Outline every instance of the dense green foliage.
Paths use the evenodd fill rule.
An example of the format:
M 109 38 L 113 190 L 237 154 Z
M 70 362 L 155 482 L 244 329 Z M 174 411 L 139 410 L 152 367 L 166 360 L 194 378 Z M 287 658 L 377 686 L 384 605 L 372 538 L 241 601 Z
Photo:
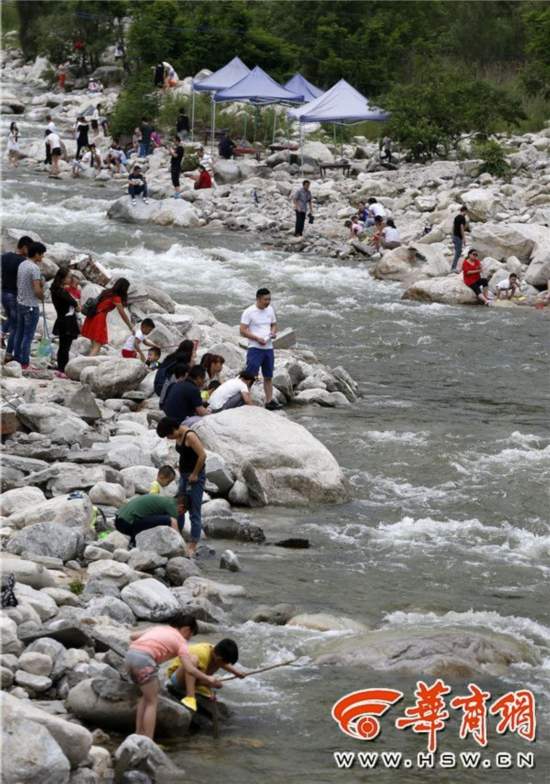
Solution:
M 117 117 L 117 124 L 129 132 L 139 112 L 139 92 L 147 81 L 152 85 L 151 68 L 160 60 L 169 60 L 182 77 L 205 68 L 216 70 L 237 54 L 251 67 L 257 63 L 281 82 L 299 70 L 311 81 L 326 89 L 342 76 L 371 99 L 393 110 L 392 133 L 413 150 L 419 141 L 430 155 L 448 146 L 465 130 L 488 134 L 520 120 L 519 100 L 526 109 L 536 105 L 537 123 L 545 116 L 550 98 L 550 2 L 546 0 L 470 0 L 293 0 L 229 0 L 217 3 L 200 0 L 48 0 L 16 0 L 21 19 L 20 36 L 26 55 L 47 54 L 55 63 L 69 55 L 77 37 L 86 42 L 86 58 L 80 64 L 84 71 L 96 65 L 99 53 L 107 44 L 123 43 L 127 56 L 125 61 L 130 73 L 129 87 Z
M 464 133 L 473 132 L 485 137 L 498 129 L 503 122 L 512 125 L 524 116 L 520 104 L 503 90 L 488 83 L 465 76 L 460 68 L 441 68 L 435 71 L 428 71 L 421 65 L 418 70 L 420 78 L 418 82 L 410 85 L 398 85 L 389 92 L 383 102 L 391 112 L 391 118 L 388 124 L 388 133 L 410 151 L 414 158 L 431 157 L 440 153 L 446 154 Z
M 485 142 L 477 144 L 475 148 L 475 152 L 476 156 L 482 159 L 483 163 L 480 169 L 480 173 L 488 173 L 496 177 L 505 178 L 510 174 L 511 168 L 505 157 L 505 150 L 494 140 L 490 140 Z

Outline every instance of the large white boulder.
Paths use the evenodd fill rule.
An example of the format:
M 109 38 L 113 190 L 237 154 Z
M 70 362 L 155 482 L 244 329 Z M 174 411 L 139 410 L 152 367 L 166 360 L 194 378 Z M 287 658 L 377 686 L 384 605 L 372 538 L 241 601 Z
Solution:
M 80 439 L 89 429 L 89 425 L 79 417 L 70 413 L 68 409 L 53 403 L 24 403 L 17 408 L 18 417 L 24 422 L 40 433 L 48 436 L 55 442 L 78 443 Z
M 328 147 L 320 141 L 306 141 L 303 145 L 303 152 L 304 158 L 309 158 L 322 163 L 330 163 L 334 162 L 334 156 Z
M 38 487 L 30 486 L 28 487 L 15 488 L 0 494 L 0 515 L 4 516 L 8 516 L 16 512 L 21 512 L 30 507 L 32 507 L 46 500 L 43 492 Z
M 219 454 L 236 477 L 244 480 L 252 497 L 259 503 L 306 505 L 311 502 L 338 502 L 347 499 L 347 491 L 343 474 L 335 459 L 324 445 L 299 424 L 259 407 L 246 406 L 206 417 L 194 426 L 205 447 L 214 450 Z
M 521 262 L 528 262 L 534 260 L 538 250 L 542 253 L 550 248 L 550 228 L 539 224 L 529 223 L 486 223 L 472 226 L 470 246 L 475 247 L 482 256 L 490 256 L 498 258 L 506 258 L 512 255 L 517 257 Z
M 8 714 L 3 716 L 2 735 L 3 781 L 7 784 L 68 784 L 70 775 L 70 763 L 57 742 L 46 727 L 22 717 Z M 15 701 L 23 703 L 24 699 Z
M 0 692 L 0 705 L 3 721 L 12 720 L 16 723 L 20 721 L 28 720 L 46 728 L 62 750 L 72 766 L 75 767 L 82 763 L 87 757 L 92 744 L 92 735 L 87 729 L 76 723 L 67 721 L 35 706 L 31 701 L 18 699 L 4 692 Z M 25 737 L 25 742 L 31 742 L 31 738 Z M 37 783 L 43 781 L 40 779 L 34 779 Z M 19 737 L 20 744 L 23 737 Z
M 123 197 L 113 202 L 107 213 L 107 218 L 132 223 L 155 223 L 161 225 L 174 225 L 182 227 L 195 227 L 201 224 L 198 213 L 190 203 L 181 199 L 177 200 L 171 199 L 153 200 L 146 204 L 138 197 L 134 205 L 128 197 Z
M 486 221 L 495 215 L 501 207 L 500 199 L 497 193 L 493 190 L 485 188 L 474 188 L 463 193 L 461 197 L 463 204 L 467 206 L 470 216 L 473 221 Z
M 86 371 L 86 380 L 95 394 L 104 399 L 114 397 L 120 397 L 127 391 L 134 390 L 147 374 L 147 366 L 138 359 L 130 359 L 117 357 L 101 363 L 90 371 Z
M 461 276 L 454 274 L 444 277 L 427 279 L 418 281 L 408 288 L 403 295 L 403 299 L 412 300 L 430 303 L 438 303 L 451 305 L 464 304 L 475 304 L 477 299 L 473 291 L 464 284 Z
M 41 564 L 12 555 L 7 555 L 1 552 L 0 557 L 0 569 L 3 575 L 13 574 L 17 582 L 39 589 L 47 587 L 54 587 L 56 583 L 53 574 Z
M 131 583 L 121 590 L 121 598 L 127 604 L 138 619 L 152 621 L 163 621 L 180 610 L 180 604 L 169 588 L 154 578 L 148 578 Z
M 241 172 L 239 166 L 236 162 L 229 160 L 221 159 L 216 161 L 213 168 L 216 182 L 220 184 L 238 183 L 242 178 Z
M 86 494 L 81 494 L 77 497 L 58 496 L 20 512 L 13 513 L 10 518 L 10 524 L 15 528 L 23 528 L 29 525 L 42 522 L 57 523 L 67 526 L 87 530 L 92 516 L 92 504 Z
M 82 532 L 75 528 L 70 528 L 60 523 L 43 522 L 29 525 L 18 531 L 10 538 L 6 548 L 8 552 L 19 555 L 35 555 L 58 558 L 66 561 L 74 559 L 83 547 L 84 539 Z

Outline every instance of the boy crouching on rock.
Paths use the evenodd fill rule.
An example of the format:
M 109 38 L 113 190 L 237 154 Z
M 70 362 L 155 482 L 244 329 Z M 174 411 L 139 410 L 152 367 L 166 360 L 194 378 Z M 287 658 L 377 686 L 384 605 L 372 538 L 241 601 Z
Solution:
M 189 655 L 191 663 L 204 675 L 211 676 L 221 668 L 239 678 L 244 678 L 246 674 L 236 669 L 233 665 L 238 661 L 239 653 L 237 644 L 231 639 L 223 639 L 215 645 L 207 643 L 197 643 L 189 646 Z M 182 698 L 182 704 L 194 711 L 198 710 L 195 693 L 212 699 L 212 692 L 208 685 L 204 685 L 204 678 L 200 679 L 200 685 L 196 686 L 196 678 L 179 656 L 171 662 L 167 669 L 168 680 L 166 684 L 167 688 L 175 696 Z
M 142 695 L 137 705 L 136 726 L 136 734 L 144 735 L 152 739 L 154 735 L 156 723 L 159 691 L 158 671 L 159 665 L 178 656 L 181 670 L 185 675 L 193 678 L 193 684 L 197 680 L 211 688 L 222 688 L 221 682 L 196 668 L 190 656 L 187 642 L 197 631 L 197 623 L 194 616 L 178 613 L 165 625 L 159 625 L 146 630 L 132 633 L 130 645 L 125 658 L 125 664 L 132 681 L 139 687 Z M 181 700 L 183 704 L 193 709 L 194 699 L 190 705 L 185 700 Z

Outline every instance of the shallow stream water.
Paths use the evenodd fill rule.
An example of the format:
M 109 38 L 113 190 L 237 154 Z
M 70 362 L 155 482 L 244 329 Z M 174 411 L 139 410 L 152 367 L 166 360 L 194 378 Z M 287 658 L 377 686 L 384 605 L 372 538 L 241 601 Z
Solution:
M 235 325 L 260 284 L 271 288 L 280 326 L 294 326 L 301 346 L 313 349 L 324 364 L 346 367 L 361 385 L 361 398 L 351 409 L 289 408 L 287 414 L 310 429 L 335 455 L 351 484 L 354 498 L 347 504 L 306 509 L 265 509 L 241 512 L 242 518 L 262 525 L 270 541 L 292 535 L 309 537 L 312 547 L 305 551 L 289 551 L 274 547 L 238 546 L 243 572 L 223 578 L 244 586 L 249 597 L 234 605 L 235 626 L 225 630 L 238 640 L 245 669 L 301 655 L 300 666 L 282 669 L 227 686 L 222 693 L 234 713 L 217 742 L 204 733 L 170 749 L 175 761 L 194 780 L 232 784 L 359 781 L 372 777 L 383 782 L 547 782 L 550 768 L 550 607 L 548 585 L 550 571 L 549 482 L 550 472 L 549 313 L 526 309 L 463 308 L 402 302 L 400 285 L 373 281 L 362 260 L 343 261 L 269 251 L 262 247 L 262 237 L 117 224 L 104 217 L 110 201 L 120 195 L 121 185 L 100 187 L 86 181 L 65 184 L 21 168 L 4 171 L 4 225 L 38 232 L 46 242 L 64 241 L 95 252 L 107 266 L 130 270 L 167 290 L 178 302 L 207 306 L 222 320 Z M 418 674 L 406 676 L 358 668 L 313 665 L 315 655 L 339 641 L 343 635 L 255 624 L 245 620 L 258 604 L 292 602 L 301 611 L 348 616 L 374 629 L 469 629 L 502 633 L 524 644 L 528 660 L 498 676 L 448 677 L 454 694 L 463 694 L 470 679 L 497 697 L 511 689 L 532 688 L 537 698 L 539 735 L 532 745 L 510 734 L 496 737 L 493 721 L 486 753 L 492 760 L 496 751 L 533 751 L 537 760 L 535 769 L 413 769 L 336 770 L 333 751 L 400 751 L 409 758 L 426 749 L 426 737 L 392 729 L 393 719 L 404 711 L 395 707 L 382 720 L 382 735 L 373 743 L 358 742 L 342 734 L 329 714 L 334 701 L 348 692 L 377 686 L 403 690 L 403 706 L 411 704 Z M 476 751 L 475 743 L 459 740 L 455 719 L 440 737 L 439 751 Z M 21 120 L 22 135 L 38 136 L 39 127 Z M 204 564 L 208 577 L 219 577 L 216 560 Z

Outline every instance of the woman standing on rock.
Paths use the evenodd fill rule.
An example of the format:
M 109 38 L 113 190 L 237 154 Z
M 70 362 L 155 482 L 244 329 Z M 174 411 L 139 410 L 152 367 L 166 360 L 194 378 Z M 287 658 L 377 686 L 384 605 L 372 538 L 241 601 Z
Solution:
M 174 198 L 180 198 L 180 184 L 181 168 L 184 152 L 184 148 L 179 137 L 175 134 L 170 151 L 171 178 L 174 189 Z
M 16 122 L 12 121 L 10 124 L 7 147 L 9 163 L 16 168 L 18 165 L 20 153 L 19 152 L 19 145 L 18 141 L 19 137 L 19 131 Z
M 89 126 L 83 115 L 78 118 L 75 130 L 76 134 L 77 149 L 76 154 L 76 160 L 80 160 L 82 150 L 89 147 Z
M 169 417 L 165 417 L 157 424 L 157 436 L 175 441 L 176 449 L 179 455 L 179 461 L 180 481 L 178 491 L 178 498 L 182 500 L 185 508 L 189 513 L 191 524 L 191 540 L 187 549 L 187 555 L 191 558 L 195 556 L 202 529 L 201 507 L 206 477 L 204 467 L 206 460 L 206 453 L 203 445 L 197 434 L 186 425 L 178 425 L 177 421 Z
M 82 336 L 88 338 L 92 343 L 89 356 L 97 356 L 102 346 L 109 342 L 107 326 L 107 314 L 116 309 L 129 330 L 133 332 L 133 326 L 125 310 L 129 286 L 129 280 L 120 277 L 115 283 L 112 288 L 105 290 L 99 297 L 96 303 L 94 315 L 86 316 L 81 332 Z
M 59 336 L 59 344 L 57 356 L 57 370 L 56 375 L 65 379 L 65 368 L 69 359 L 70 348 L 73 341 L 80 333 L 76 312 L 80 310 L 77 300 L 73 298 L 67 289 L 71 285 L 72 277 L 69 268 L 60 268 L 57 272 L 52 283 L 50 293 L 57 316 L 53 329 L 53 333 Z

